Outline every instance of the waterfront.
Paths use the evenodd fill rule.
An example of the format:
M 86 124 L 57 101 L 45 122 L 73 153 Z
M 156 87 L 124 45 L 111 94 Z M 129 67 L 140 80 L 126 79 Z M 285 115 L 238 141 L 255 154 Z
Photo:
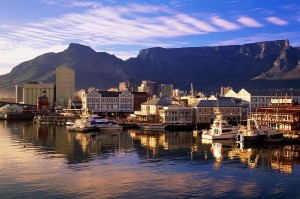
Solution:
M 194 137 L 192 132 L 157 132 L 130 130 L 122 132 L 100 133 L 68 133 L 64 126 L 39 125 L 28 122 L 0 121 L 0 198 L 171 198 L 300 198 L 299 184 L 300 180 L 300 145 L 285 145 L 249 146 L 245 147 L 229 141 L 206 143 L 199 138 Z

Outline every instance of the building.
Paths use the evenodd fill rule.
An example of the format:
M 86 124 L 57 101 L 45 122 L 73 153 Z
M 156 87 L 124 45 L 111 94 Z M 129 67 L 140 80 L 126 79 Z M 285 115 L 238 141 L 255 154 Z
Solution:
M 160 120 L 159 112 L 161 109 L 162 111 L 164 107 L 171 105 L 171 103 L 161 98 L 156 97 L 142 104 L 141 105 L 141 111 L 135 111 L 134 113 L 136 117 L 136 120 L 140 121 L 155 122 L 159 122 Z
M 23 87 L 18 85 L 15 85 L 15 103 L 23 103 Z
M 233 89 L 231 88 L 233 87 L 227 86 L 229 87 L 221 87 L 220 92 L 220 96 L 225 96 L 225 94 L 229 93 L 227 92 Z
M 191 105 L 194 109 L 194 113 L 193 114 L 194 118 L 193 121 L 198 124 L 212 124 L 216 116 L 214 110 L 214 108 L 218 107 L 220 111 L 223 116 L 223 118 L 229 122 L 233 122 L 235 123 L 239 121 L 240 121 L 242 114 L 242 106 L 234 102 L 233 100 L 229 99 L 219 99 L 217 100 L 202 100 Z
M 193 122 L 193 116 L 192 118 L 193 112 L 193 108 L 191 107 L 182 107 L 174 105 L 172 105 L 170 106 L 164 107 L 163 109 L 159 110 L 159 115 L 160 121 L 161 123 L 174 124 L 192 124 Z
M 49 112 L 49 104 L 48 97 L 46 95 L 46 91 L 43 91 L 42 94 L 42 96 L 38 97 L 37 102 L 37 109 L 38 113 L 40 113 L 44 114 Z
M 265 106 L 261 107 L 254 112 L 250 112 L 250 116 L 255 119 L 260 123 L 261 123 L 278 128 L 280 130 L 292 131 L 295 130 L 300 130 L 300 105 L 296 105 L 283 103 L 276 103 L 269 106 Z
M 173 96 L 173 84 L 168 84 L 170 85 L 166 84 L 161 84 L 161 95 L 162 97 L 166 96 L 170 97 Z
M 251 92 L 251 108 L 250 106 L 251 112 L 261 107 L 270 105 L 272 99 L 280 99 L 285 100 L 290 99 L 295 103 L 299 103 L 300 101 L 300 92 L 294 91 L 289 91 L 263 90 L 255 90 Z
M 134 97 L 132 93 L 127 90 L 121 92 L 99 91 L 100 90 L 93 88 L 91 88 L 87 90 L 89 91 L 84 92 L 82 98 L 81 97 L 82 103 L 82 112 L 85 113 L 89 113 L 101 115 L 112 116 L 125 116 L 129 114 L 135 112 L 133 111 L 134 105 L 133 106 L 134 101 Z
M 118 91 L 122 92 L 126 90 L 127 88 L 127 82 L 119 82 L 119 87 Z
M 37 105 L 37 101 L 38 97 L 42 96 L 44 91 L 46 92 L 46 96 L 49 100 L 49 106 L 52 107 L 54 106 L 55 94 L 55 84 L 51 83 L 42 83 L 31 81 L 33 82 L 31 82 L 24 84 L 23 89 L 23 102 L 24 104 L 33 105 Z
M 141 109 L 141 104 L 142 104 L 147 101 L 150 97 L 150 95 L 148 93 L 144 92 L 132 92 L 132 93 L 134 97 L 134 111 L 140 111 Z
M 160 92 L 160 85 L 158 83 L 150 81 L 151 80 L 143 80 L 141 85 L 138 88 L 138 92 L 146 92 L 152 96 L 154 95 L 159 96 Z
M 68 105 L 69 99 L 73 99 L 74 95 L 75 87 L 75 72 L 72 68 L 65 66 L 60 66 L 56 68 L 56 100 L 55 102 L 57 107 L 65 107 Z

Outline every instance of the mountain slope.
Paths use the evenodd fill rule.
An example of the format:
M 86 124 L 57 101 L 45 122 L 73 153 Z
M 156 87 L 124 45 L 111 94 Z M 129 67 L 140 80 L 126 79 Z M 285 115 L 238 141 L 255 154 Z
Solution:
M 239 45 L 203 47 L 177 48 L 167 49 L 158 47 L 141 50 L 137 57 L 124 61 L 114 56 L 104 52 L 96 52 L 90 47 L 78 44 L 70 44 L 68 48 L 62 52 L 58 53 L 47 53 L 39 56 L 33 59 L 22 63 L 15 67 L 10 73 L 0 76 L 0 91 L 13 91 L 15 84 L 22 85 L 29 81 L 55 82 L 55 68 L 61 65 L 65 65 L 74 68 L 76 76 L 76 89 L 86 88 L 93 86 L 103 89 L 117 86 L 119 82 L 133 78 L 139 82 L 146 79 L 166 84 L 173 83 L 175 87 L 183 89 L 189 88 L 191 82 L 195 85 L 196 89 L 204 91 L 210 91 L 218 89 L 222 86 L 230 85 L 237 89 L 243 87 L 248 88 L 277 88 L 278 86 L 290 88 L 291 87 L 299 87 L 300 73 L 298 62 L 300 59 L 300 49 L 290 46 L 288 40 L 278 40 Z

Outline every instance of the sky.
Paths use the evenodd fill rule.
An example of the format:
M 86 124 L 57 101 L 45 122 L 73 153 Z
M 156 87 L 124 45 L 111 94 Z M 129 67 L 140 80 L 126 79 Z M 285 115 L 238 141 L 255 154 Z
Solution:
M 281 40 L 289 39 L 291 46 L 300 46 L 300 0 L 177 0 L 96 0 L 92 1 L 74 0 L 0 0 L 0 75 L 9 73 L 11 69 L 21 63 L 32 59 L 47 52 L 60 52 L 66 49 L 71 42 L 89 46 L 98 52 L 107 52 L 125 60 L 131 57 L 136 57 L 141 49 L 156 47 L 172 48 L 206 46 L 229 45 L 237 45 L 262 41 Z

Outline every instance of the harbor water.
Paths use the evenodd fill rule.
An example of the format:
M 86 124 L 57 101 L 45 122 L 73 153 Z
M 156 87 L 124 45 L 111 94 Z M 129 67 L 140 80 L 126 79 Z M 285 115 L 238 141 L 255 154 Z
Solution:
M 30 122 L 0 121 L 0 198 L 124 198 L 246 198 L 300 198 L 300 144 L 260 145 L 248 145 L 238 144 L 233 141 L 205 141 L 191 132 L 178 132 L 144 131 L 134 129 L 117 132 L 100 132 L 80 133 L 68 132 L 64 126 L 46 125 L 40 125 Z

